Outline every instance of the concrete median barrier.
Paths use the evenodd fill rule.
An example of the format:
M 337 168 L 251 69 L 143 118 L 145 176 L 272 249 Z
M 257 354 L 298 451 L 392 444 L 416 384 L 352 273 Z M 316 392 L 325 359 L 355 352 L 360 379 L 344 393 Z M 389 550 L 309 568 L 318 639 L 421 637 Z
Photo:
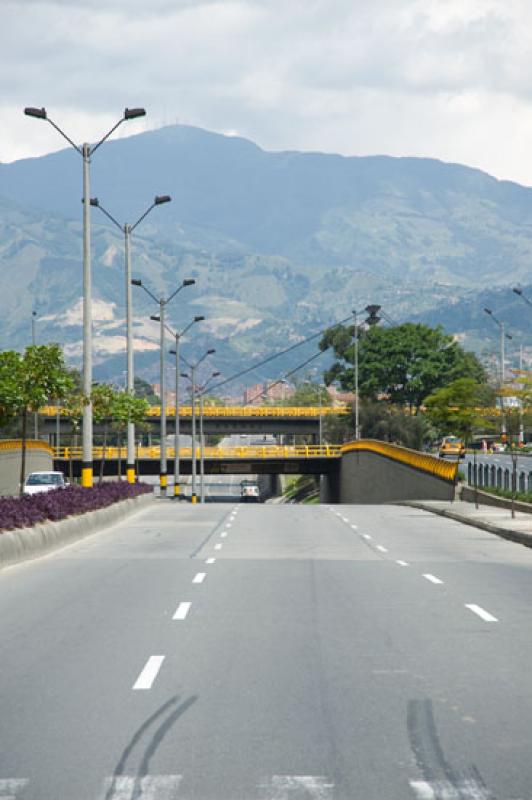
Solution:
M 145 507 L 153 501 L 153 494 L 145 494 L 113 504 L 110 506 L 56 522 L 47 522 L 38 524 L 30 528 L 23 528 L 0 533 L 0 568 L 35 558 L 84 538 L 91 534 L 104 530 Z

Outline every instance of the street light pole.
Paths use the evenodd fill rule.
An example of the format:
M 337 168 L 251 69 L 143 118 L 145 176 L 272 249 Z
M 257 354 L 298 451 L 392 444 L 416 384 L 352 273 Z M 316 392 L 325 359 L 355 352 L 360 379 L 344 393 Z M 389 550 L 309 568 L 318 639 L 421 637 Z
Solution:
M 221 372 L 214 372 L 201 389 L 200 398 L 200 501 L 203 505 L 205 502 L 205 490 L 204 486 L 205 482 L 204 455 L 205 455 L 204 424 L 204 398 L 205 392 L 211 380 L 219 376 Z
M 37 312 L 34 310 L 32 310 L 31 322 L 32 346 L 36 346 L 36 322 Z M 38 410 L 34 414 L 34 439 L 37 440 L 38 438 Z
M 155 207 L 171 201 L 171 197 L 167 195 L 155 196 L 153 202 L 133 225 L 126 223 L 122 225 L 103 207 L 97 198 L 91 198 L 90 205 L 99 208 L 102 212 L 124 235 L 125 273 L 126 336 L 126 347 L 127 371 L 126 388 L 129 394 L 134 395 L 134 355 L 132 309 L 131 270 L 131 234 L 140 223 Z M 127 422 L 127 480 L 130 484 L 135 482 L 135 426 L 133 422 Z
M 165 311 L 166 307 L 175 296 L 184 288 L 195 283 L 195 279 L 185 279 L 175 291 L 167 298 L 158 298 L 149 290 L 144 285 L 140 279 L 131 279 L 132 285 L 141 287 L 159 306 L 159 315 L 153 315 L 149 318 L 160 323 L 160 392 L 161 396 L 160 417 L 160 496 L 162 497 L 167 487 L 167 468 L 166 445 L 166 408 L 165 385 L 165 347 L 164 343 L 165 327 Z
M 167 324 L 165 327 L 175 340 L 175 348 L 170 350 L 171 354 L 175 355 L 175 415 L 174 438 L 174 497 L 179 497 L 180 493 L 180 464 L 179 449 L 180 427 L 179 377 L 179 363 L 180 355 L 179 351 L 180 341 L 193 324 L 204 320 L 205 316 L 195 316 L 193 320 L 180 332 L 173 331 Z
M 512 336 L 505 332 L 505 325 L 495 315 L 492 310 L 488 308 L 484 308 L 484 310 L 492 319 L 499 328 L 500 332 L 500 375 L 501 393 L 500 397 L 501 417 L 501 436 L 506 437 L 506 422 L 504 400 L 503 394 L 505 377 L 505 339 L 511 340 Z
M 355 326 L 355 412 L 355 439 L 359 441 L 360 437 L 359 404 L 359 333 L 358 316 L 362 311 L 366 311 L 369 315 L 365 323 L 371 326 L 378 324 L 380 318 L 376 316 L 382 306 L 373 304 L 367 306 L 363 309 L 359 310 L 353 310 L 353 314 Z
M 90 161 L 92 155 L 124 121 L 144 116 L 147 112 L 142 108 L 125 109 L 122 118 L 93 146 L 85 142 L 80 148 L 48 115 L 45 108 L 27 107 L 23 110 L 26 116 L 48 121 L 52 126 L 82 157 L 83 163 L 83 391 L 87 402 L 83 407 L 82 446 L 82 486 L 87 488 L 93 486 L 93 455 L 92 451 L 93 433 L 93 413 L 91 400 L 92 384 L 92 292 L 91 269 L 90 212 Z
M 183 357 L 182 359 L 188 367 L 190 371 L 190 375 L 181 372 L 182 377 L 189 379 L 191 383 L 192 422 L 192 474 L 191 497 L 192 504 L 197 504 L 196 485 L 196 475 L 197 471 L 196 458 L 196 411 L 195 407 L 196 403 L 196 383 L 195 378 L 197 369 L 204 360 L 210 355 L 216 353 L 215 349 L 211 348 L 205 352 L 201 358 L 193 364 L 189 362 Z

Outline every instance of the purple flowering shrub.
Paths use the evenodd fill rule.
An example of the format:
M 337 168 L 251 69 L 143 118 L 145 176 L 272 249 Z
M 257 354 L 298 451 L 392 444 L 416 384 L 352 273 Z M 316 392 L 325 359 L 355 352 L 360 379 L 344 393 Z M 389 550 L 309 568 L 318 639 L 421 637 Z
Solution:
M 41 522 L 61 520 L 72 515 L 76 515 L 106 507 L 122 500 L 133 498 L 145 493 L 153 491 L 153 487 L 144 483 L 130 484 L 124 481 L 105 482 L 87 489 L 74 485 L 42 493 L 20 497 L 0 497 L 0 532 L 34 525 Z

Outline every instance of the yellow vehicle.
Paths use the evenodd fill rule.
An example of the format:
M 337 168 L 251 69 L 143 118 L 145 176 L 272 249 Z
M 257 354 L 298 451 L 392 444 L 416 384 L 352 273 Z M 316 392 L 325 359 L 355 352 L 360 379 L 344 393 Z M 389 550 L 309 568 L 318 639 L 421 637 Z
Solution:
M 462 440 L 455 436 L 447 436 L 442 439 L 439 450 L 439 457 L 444 458 L 449 457 L 457 459 L 465 457 L 465 446 Z

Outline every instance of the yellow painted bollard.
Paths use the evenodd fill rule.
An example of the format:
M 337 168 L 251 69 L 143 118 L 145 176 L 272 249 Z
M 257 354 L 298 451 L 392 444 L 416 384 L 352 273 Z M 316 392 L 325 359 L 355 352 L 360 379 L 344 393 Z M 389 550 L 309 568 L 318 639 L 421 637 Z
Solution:
M 83 488 L 91 488 L 93 485 L 93 470 L 92 466 L 86 466 L 82 467 L 81 483 Z
M 192 504 L 196 504 L 197 503 L 197 499 L 196 494 L 192 494 L 191 498 L 191 502 Z
M 127 471 L 127 482 L 131 484 L 135 483 L 135 469 L 128 466 Z
M 167 486 L 167 475 L 165 474 L 160 474 L 160 495 L 162 498 L 165 494 Z
M 174 497 L 178 497 L 180 494 L 180 486 L 178 483 L 174 485 Z

